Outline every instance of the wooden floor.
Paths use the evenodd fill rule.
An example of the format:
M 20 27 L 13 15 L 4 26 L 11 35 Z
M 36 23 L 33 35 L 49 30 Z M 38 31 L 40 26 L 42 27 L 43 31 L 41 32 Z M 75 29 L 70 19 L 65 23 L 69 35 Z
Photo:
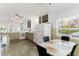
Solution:
M 35 44 L 27 40 L 12 40 L 14 41 L 10 41 L 10 47 L 9 45 L 8 49 L 4 49 L 3 52 L 3 56 L 38 56 L 38 52 Z

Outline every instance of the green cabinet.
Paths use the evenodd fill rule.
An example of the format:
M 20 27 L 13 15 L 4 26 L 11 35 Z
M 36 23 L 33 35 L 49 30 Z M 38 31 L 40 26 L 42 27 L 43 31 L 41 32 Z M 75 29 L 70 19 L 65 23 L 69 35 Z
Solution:
M 27 32 L 26 35 L 26 39 L 32 41 L 34 41 L 34 34 L 32 33 Z

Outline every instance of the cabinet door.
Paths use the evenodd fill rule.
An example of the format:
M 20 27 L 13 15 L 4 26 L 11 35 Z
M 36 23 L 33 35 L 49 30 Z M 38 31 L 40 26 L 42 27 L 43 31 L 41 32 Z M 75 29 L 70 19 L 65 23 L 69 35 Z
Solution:
M 50 36 L 51 34 L 51 25 L 49 24 L 45 24 L 44 27 L 44 36 Z
M 31 41 L 35 40 L 34 39 L 34 34 L 32 33 L 26 33 L 26 38 Z
M 44 31 L 44 25 L 42 24 L 38 24 L 40 25 L 36 25 L 36 29 L 35 27 L 36 31 L 41 31 L 39 32 Z
M 26 39 L 26 33 L 19 33 L 19 39 Z
M 44 36 L 43 32 L 35 32 L 34 38 L 34 42 L 39 43 L 43 43 L 44 42 L 43 38 Z
M 51 29 L 51 24 L 44 24 L 44 31 L 50 31 Z

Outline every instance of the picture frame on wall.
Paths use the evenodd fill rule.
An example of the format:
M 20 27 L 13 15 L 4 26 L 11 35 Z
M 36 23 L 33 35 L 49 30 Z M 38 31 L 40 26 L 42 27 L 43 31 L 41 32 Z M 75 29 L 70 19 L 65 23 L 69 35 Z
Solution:
M 48 14 L 44 15 L 42 17 L 42 23 L 44 23 L 48 22 Z

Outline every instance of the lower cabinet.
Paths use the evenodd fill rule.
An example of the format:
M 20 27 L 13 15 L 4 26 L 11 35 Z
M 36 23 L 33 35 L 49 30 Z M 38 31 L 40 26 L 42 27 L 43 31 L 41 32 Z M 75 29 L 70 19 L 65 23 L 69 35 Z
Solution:
M 32 33 L 28 33 L 30 32 L 26 33 L 26 39 L 32 41 L 34 41 L 34 34 Z

